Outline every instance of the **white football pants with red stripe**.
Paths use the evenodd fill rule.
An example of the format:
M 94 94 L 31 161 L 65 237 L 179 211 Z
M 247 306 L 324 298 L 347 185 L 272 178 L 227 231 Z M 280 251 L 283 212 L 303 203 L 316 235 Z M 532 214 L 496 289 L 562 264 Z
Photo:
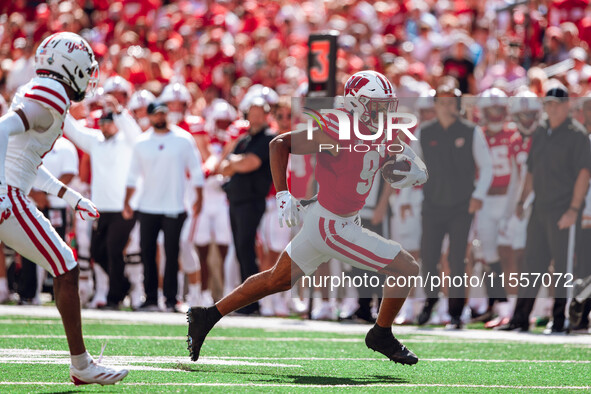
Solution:
M 333 258 L 349 265 L 368 271 L 379 271 L 393 261 L 402 248 L 399 243 L 386 239 L 373 232 L 361 227 L 358 215 L 349 217 L 342 217 L 332 213 L 328 210 L 321 206 L 319 202 L 315 202 L 307 207 L 304 216 L 302 229 L 287 246 L 286 250 L 290 257 L 307 276 L 313 273 L 319 265 Z
M 71 249 L 60 237 L 50 223 L 20 189 L 8 186 L 8 195 L 12 205 L 12 215 L 0 225 L 0 240 L 22 256 L 39 265 L 49 272 L 54 277 L 61 275 L 73 269 L 77 264 Z

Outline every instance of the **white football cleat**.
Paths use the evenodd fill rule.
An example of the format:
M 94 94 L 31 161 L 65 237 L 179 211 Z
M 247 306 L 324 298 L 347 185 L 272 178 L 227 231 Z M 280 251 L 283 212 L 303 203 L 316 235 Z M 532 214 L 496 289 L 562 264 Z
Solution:
M 129 371 L 125 369 L 117 370 L 98 364 L 93 361 L 89 363 L 88 367 L 82 370 L 78 370 L 72 365 L 70 365 L 70 376 L 71 380 L 76 386 L 88 384 L 113 385 L 126 377 Z

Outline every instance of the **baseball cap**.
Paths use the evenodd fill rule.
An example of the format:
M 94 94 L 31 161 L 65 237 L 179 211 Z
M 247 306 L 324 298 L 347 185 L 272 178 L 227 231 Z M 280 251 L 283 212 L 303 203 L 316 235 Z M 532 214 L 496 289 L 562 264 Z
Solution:
M 551 101 L 566 101 L 567 98 L 568 100 L 569 95 L 567 89 L 562 85 L 557 85 L 547 90 L 545 95 L 544 102 Z
M 161 112 L 166 113 L 168 112 L 168 108 L 167 105 L 161 102 L 157 101 L 153 101 L 148 105 L 147 109 L 147 113 L 151 115 L 154 114 Z
M 99 125 L 102 124 L 110 122 L 113 122 L 114 118 L 113 117 L 113 112 L 103 112 L 103 113 L 99 119 L 98 120 Z

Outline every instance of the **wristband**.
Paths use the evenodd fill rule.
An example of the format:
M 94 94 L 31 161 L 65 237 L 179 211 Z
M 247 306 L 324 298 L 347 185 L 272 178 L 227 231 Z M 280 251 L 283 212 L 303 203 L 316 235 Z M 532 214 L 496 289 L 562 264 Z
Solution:
M 575 211 L 577 213 L 579 212 L 580 208 L 577 208 L 573 206 L 571 206 L 570 205 L 569 210 Z
M 65 193 L 64 192 L 63 199 L 75 210 L 79 202 L 83 197 L 81 194 L 69 188 L 68 187 Z

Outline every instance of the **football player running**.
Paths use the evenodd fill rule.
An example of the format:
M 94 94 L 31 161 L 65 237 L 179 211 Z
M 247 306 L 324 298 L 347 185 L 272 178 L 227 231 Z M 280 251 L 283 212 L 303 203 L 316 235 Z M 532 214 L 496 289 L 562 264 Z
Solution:
M 387 149 L 375 148 L 366 152 L 355 152 L 353 140 L 339 140 L 337 115 L 331 114 L 325 117 L 327 127 L 312 133 L 312 138 L 307 140 L 307 130 L 298 130 L 279 135 L 270 143 L 270 160 L 280 220 L 290 227 L 298 225 L 301 204 L 289 193 L 286 177 L 289 154 L 317 154 L 316 178 L 319 184 L 318 200 L 306 207 L 306 216 L 302 228 L 282 253 L 273 268 L 252 276 L 211 308 L 192 307 L 188 312 L 188 348 L 193 361 L 197 360 L 206 335 L 223 316 L 273 293 L 289 290 L 300 277 L 312 274 L 319 265 L 333 258 L 365 270 L 381 273 L 393 278 L 419 275 L 419 267 L 414 258 L 397 243 L 386 239 L 361 227 L 359 223 L 358 211 L 363 207 L 377 171 L 389 159 Z M 351 76 L 345 86 L 345 106 L 337 110 L 348 118 L 352 127 L 355 113 L 360 119 L 359 132 L 366 135 L 376 134 L 380 113 L 395 112 L 397 103 L 391 84 L 382 74 L 372 71 L 362 71 Z M 376 324 L 368 333 L 365 339 L 367 347 L 383 354 L 391 360 L 403 364 L 415 364 L 419 358 L 393 337 L 391 326 L 411 288 L 386 285 Z M 408 187 L 426 182 L 427 172 L 424 164 L 407 145 L 398 140 L 386 141 L 385 138 L 375 139 L 371 143 L 400 143 L 404 149 L 402 153 L 411 164 L 409 171 L 393 171 L 394 175 L 404 175 L 400 181 L 390 183 L 395 188 Z M 333 147 L 329 150 L 320 150 L 320 145 Z
M 33 186 L 41 190 L 64 199 L 83 220 L 93 220 L 99 217 L 99 213 L 91 201 L 64 185 L 47 171 L 42 164 L 42 159 L 52 148 L 56 140 L 62 136 L 63 123 L 70 106 L 70 101 L 83 101 L 87 88 L 94 89 L 98 80 L 98 66 L 90 45 L 76 33 L 62 32 L 49 36 L 38 47 L 35 58 L 36 77 L 22 87 L 14 98 L 9 112 L 0 119 L 0 240 L 23 256 L 46 269 L 54 278 L 54 288 L 56 305 L 61 315 L 71 356 L 70 377 L 74 384 L 113 384 L 123 379 L 128 373 L 126 369 L 118 370 L 111 369 L 96 363 L 85 349 L 81 327 L 80 302 L 78 294 L 79 267 L 69 246 L 62 240 L 49 222 L 27 197 Z

